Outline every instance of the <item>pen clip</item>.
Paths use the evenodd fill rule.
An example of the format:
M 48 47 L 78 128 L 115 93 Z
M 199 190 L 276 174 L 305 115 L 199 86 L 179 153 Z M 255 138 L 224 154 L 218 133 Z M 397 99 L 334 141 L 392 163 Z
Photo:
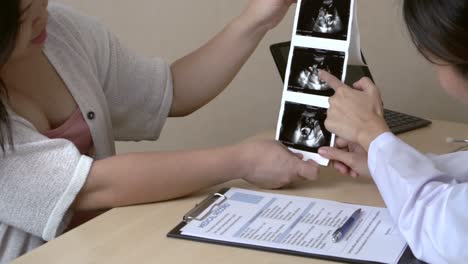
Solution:
M 224 203 L 227 199 L 228 198 L 224 195 L 219 193 L 214 193 L 198 204 L 186 214 L 183 217 L 183 221 L 187 223 L 188 223 L 193 220 L 200 221 L 202 221 L 210 215 L 213 211 L 214 210 Z M 200 216 L 201 213 L 212 204 L 213 204 L 209 211 L 202 216 Z M 212 202 L 219 200 L 218 202 L 214 203 Z M 221 200 L 218 199 L 221 198 Z

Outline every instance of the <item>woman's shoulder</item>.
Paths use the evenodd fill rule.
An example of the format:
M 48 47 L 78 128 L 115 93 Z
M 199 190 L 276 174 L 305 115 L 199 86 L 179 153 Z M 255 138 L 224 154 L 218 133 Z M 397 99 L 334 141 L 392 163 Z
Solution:
M 50 3 L 48 7 L 49 19 L 53 22 L 57 22 L 62 25 L 68 27 L 73 27 L 71 26 L 80 27 L 85 27 L 94 26 L 97 24 L 101 24 L 98 19 L 87 15 L 71 7 L 64 4 L 58 3 Z
M 59 15 L 63 15 L 65 16 L 71 13 L 73 13 L 71 14 L 78 13 L 70 7 L 64 4 L 55 2 L 51 2 L 53 3 L 49 3 L 48 8 L 49 14 L 56 16 Z
M 65 43 L 68 45 L 76 44 L 80 46 L 86 46 L 99 44 L 99 42 L 105 41 L 107 29 L 97 19 L 81 13 L 66 5 L 55 3 L 51 3 L 48 8 L 49 14 L 48 32 L 51 37 L 57 40 L 62 40 L 58 43 Z
M 102 67 L 102 62 L 107 61 L 110 38 L 108 29 L 97 19 L 81 13 L 68 6 L 61 4 L 51 3 L 48 8 L 49 14 L 49 19 L 47 28 L 49 37 L 46 44 L 46 51 L 49 55 L 54 54 L 61 57 L 65 60 L 76 60 L 77 56 L 82 58 L 84 62 L 92 64 L 93 68 Z
M 79 31 L 74 33 L 79 33 L 84 28 L 88 27 L 90 23 L 89 18 L 70 7 L 62 4 L 55 3 L 51 3 L 48 8 L 49 14 L 49 26 L 48 31 L 60 30 Z

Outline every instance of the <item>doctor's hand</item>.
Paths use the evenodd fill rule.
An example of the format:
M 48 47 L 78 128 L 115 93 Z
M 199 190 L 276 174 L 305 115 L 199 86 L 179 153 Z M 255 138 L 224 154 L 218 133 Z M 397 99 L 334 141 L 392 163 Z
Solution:
M 340 137 L 350 142 L 356 142 L 367 151 L 372 141 L 382 133 L 390 131 L 385 121 L 383 105 L 379 90 L 369 78 L 363 78 L 354 84 L 354 89 L 344 84 L 333 75 L 324 71 L 320 71 L 319 75 L 321 80 L 325 81 L 329 86 L 335 90 L 335 94 L 329 100 L 330 105 L 325 123 L 326 128 Z
M 317 180 L 319 171 L 319 165 L 312 160 L 306 161 L 302 161 L 302 155 L 293 153 L 282 144 L 272 140 L 257 140 L 244 141 L 239 146 L 241 150 L 240 154 L 243 160 L 241 163 L 244 167 L 238 169 L 244 169 L 243 176 L 244 180 L 261 188 L 270 189 L 276 189 L 293 185 L 306 181 Z
M 335 148 L 327 147 L 323 147 L 319 149 L 319 154 L 324 157 L 330 159 L 334 168 L 342 174 L 348 176 L 355 178 L 360 177 L 370 177 L 370 172 L 368 166 L 368 155 L 366 151 L 358 144 L 349 142 L 341 138 L 337 138 Z
M 282 20 L 292 4 L 298 2 L 295 0 L 250 0 L 249 4 L 243 14 L 244 18 L 246 18 L 254 23 L 254 25 L 258 26 L 267 30 L 269 30 L 277 26 Z

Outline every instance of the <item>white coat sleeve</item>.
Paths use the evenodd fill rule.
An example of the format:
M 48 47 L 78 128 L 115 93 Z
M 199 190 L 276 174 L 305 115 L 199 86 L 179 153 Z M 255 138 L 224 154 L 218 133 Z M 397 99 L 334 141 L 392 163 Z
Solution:
M 459 174 L 466 171 L 468 167 L 468 155 L 464 153 L 458 153 L 439 158 L 423 155 L 390 133 L 384 133 L 372 142 L 369 151 L 369 169 L 392 216 L 416 257 L 430 263 L 465 263 L 468 258 L 468 251 L 465 247 L 468 243 L 468 185 Z M 466 166 L 465 170 L 459 166 Z

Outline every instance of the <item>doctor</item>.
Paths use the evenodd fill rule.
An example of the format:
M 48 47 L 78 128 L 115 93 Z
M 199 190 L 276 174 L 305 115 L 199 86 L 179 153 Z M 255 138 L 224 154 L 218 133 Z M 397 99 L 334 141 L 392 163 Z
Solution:
M 430 263 L 468 263 L 468 151 L 438 156 L 426 156 L 404 143 L 391 133 L 384 120 L 382 103 L 379 91 L 369 79 L 363 79 L 353 85 L 355 89 L 347 87 L 333 76 L 321 70 L 320 77 L 330 85 L 337 93 L 331 98 L 326 127 L 341 137 L 337 142 L 338 149 L 320 148 L 320 154 L 335 161 L 334 166 L 341 173 L 355 177 L 372 175 L 391 214 L 415 255 L 420 259 Z M 404 18 L 414 43 L 423 55 L 434 64 L 442 87 L 451 95 L 468 105 L 468 0 L 403 0 Z

